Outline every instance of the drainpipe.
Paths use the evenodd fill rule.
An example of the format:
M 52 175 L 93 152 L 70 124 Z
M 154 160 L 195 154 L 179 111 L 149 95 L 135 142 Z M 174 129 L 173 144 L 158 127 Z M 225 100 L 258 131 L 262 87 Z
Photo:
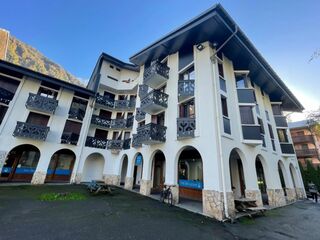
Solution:
M 216 115 L 217 129 L 217 133 L 218 137 L 217 137 L 219 149 L 219 154 L 220 162 L 222 170 L 222 183 L 223 191 L 224 205 L 224 209 L 226 218 L 230 219 L 227 201 L 226 185 L 225 180 L 225 171 L 223 159 L 222 154 L 221 134 L 220 123 L 221 121 L 218 107 L 216 107 Z M 217 63 L 216 62 L 217 53 L 235 36 L 238 31 L 238 28 L 236 24 L 235 29 L 235 30 L 229 37 L 215 52 L 213 56 L 211 56 L 211 60 L 213 63 Z M 217 104 L 219 102 L 218 95 L 218 91 L 217 82 L 219 81 L 215 81 L 214 85 L 215 99 Z

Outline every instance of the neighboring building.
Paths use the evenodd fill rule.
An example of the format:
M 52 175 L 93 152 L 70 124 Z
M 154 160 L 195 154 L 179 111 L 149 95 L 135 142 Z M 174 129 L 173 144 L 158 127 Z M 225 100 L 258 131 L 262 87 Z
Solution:
M 302 106 L 221 6 L 219 4 L 147 47 L 130 58 L 131 64 L 125 63 L 106 54 L 100 56 L 86 89 L 38 74 L 0 60 L 1 98 L 0 152 L 0 163 L 5 161 L 1 175 L 2 180 L 24 180 L 39 184 L 49 181 L 68 181 L 78 183 L 102 178 L 108 184 L 123 185 L 127 189 L 139 190 L 142 195 L 158 194 L 164 185 L 171 185 L 175 202 L 194 200 L 202 204 L 204 214 L 221 220 L 235 215 L 234 199 L 244 197 L 256 200 L 257 205 L 282 206 L 305 196 L 303 184 L 287 123 L 282 111 L 303 111 Z
M 301 121 L 289 123 L 289 126 L 296 154 L 299 161 L 303 166 L 307 166 L 306 165 L 309 160 L 315 167 L 319 166 L 320 162 L 320 136 L 318 136 L 314 133 L 311 130 L 311 126 L 310 121 L 306 120 L 302 120 L 304 121 Z

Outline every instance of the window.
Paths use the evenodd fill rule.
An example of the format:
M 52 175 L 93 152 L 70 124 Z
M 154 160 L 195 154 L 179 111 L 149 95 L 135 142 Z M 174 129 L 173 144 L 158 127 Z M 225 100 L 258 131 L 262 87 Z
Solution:
M 6 106 L 0 105 L 0 126 L 2 122 L 7 111 L 8 107 Z
M 115 81 L 117 81 L 119 80 L 109 75 L 107 75 L 108 78 Z
M 223 58 L 223 54 L 222 51 L 218 51 L 220 52 L 217 52 L 217 56 L 222 62 Z
M 130 137 L 130 132 L 125 132 L 124 137 L 124 139 L 129 139 Z
M 116 68 L 116 70 L 120 72 L 122 70 L 120 68 Z
M 254 124 L 254 119 L 252 111 L 252 107 L 250 106 L 240 106 L 239 109 L 240 107 L 241 123 L 244 124 Z
M 261 95 L 264 96 L 264 90 L 263 92 L 262 88 L 260 88 Z
M 99 116 L 100 117 L 106 119 L 111 119 L 112 112 L 100 109 Z
M 268 124 L 268 128 L 271 140 L 272 147 L 273 151 L 276 151 L 274 137 L 273 130 L 271 124 Z
M 288 142 L 288 138 L 287 133 L 285 129 L 277 129 L 277 131 L 280 143 L 281 142 Z
M 113 134 L 112 139 L 115 140 L 121 140 L 122 136 L 122 132 L 120 133 L 117 131 L 113 132 Z
M 114 66 L 113 65 L 109 65 L 110 68 L 113 69 L 114 69 Z
M 68 120 L 67 119 L 63 132 L 66 133 L 74 133 L 78 135 L 80 135 L 80 133 L 82 125 L 81 123 Z
M 308 144 L 302 144 L 301 147 L 301 149 L 308 149 Z
M 49 98 L 56 99 L 58 94 L 58 92 L 47 88 L 41 86 L 38 91 L 38 95 Z
M 262 145 L 264 147 L 266 147 L 265 136 L 265 132 L 263 122 L 264 121 L 260 118 L 258 118 L 258 123 L 260 126 L 260 134 L 263 142 Z
M 267 120 L 270 121 L 270 119 L 268 111 L 265 111 L 266 117 Z
M 191 100 L 185 103 L 180 104 L 179 109 L 180 107 L 179 112 L 179 117 L 182 118 L 195 118 L 195 109 L 194 100 Z
M 260 109 L 258 104 L 256 104 L 256 111 L 257 115 L 260 115 Z
M 242 75 L 237 75 L 235 76 L 236 82 L 236 88 L 245 88 L 247 87 L 246 82 L 246 77 Z
M 108 131 L 103 130 L 99 129 L 96 129 L 95 134 L 95 138 L 102 139 L 107 139 L 108 137 Z
M 227 102 L 227 98 L 221 95 L 221 102 L 222 112 L 223 116 L 228 117 L 228 111 Z
M 274 115 L 282 115 L 282 113 L 281 106 L 277 104 L 273 104 L 272 107 L 272 111 Z
M 182 80 L 193 80 L 195 79 L 195 75 L 194 66 L 191 67 L 179 75 L 179 79 Z
M 226 85 L 226 81 L 222 78 L 220 76 L 219 80 L 220 84 L 220 89 L 225 92 L 227 92 Z
M 157 115 L 152 115 L 151 118 L 151 122 L 155 124 L 157 124 L 163 126 L 164 126 L 165 116 L 164 112 L 162 113 L 161 113 Z
M 144 126 L 145 125 L 145 121 L 140 121 L 142 122 L 138 122 L 138 127 Z
M 46 115 L 36 113 L 32 112 L 30 112 L 26 122 L 31 124 L 43 126 L 47 126 L 48 122 L 50 117 Z
M 223 63 L 222 62 L 218 62 L 218 68 L 219 76 L 223 78 L 224 78 L 224 74 Z
M 115 99 L 115 95 L 109 92 L 105 91 L 104 94 L 105 97 L 111 100 L 114 100 Z
M 124 119 L 124 113 L 120 112 L 118 112 L 116 116 L 116 119 Z

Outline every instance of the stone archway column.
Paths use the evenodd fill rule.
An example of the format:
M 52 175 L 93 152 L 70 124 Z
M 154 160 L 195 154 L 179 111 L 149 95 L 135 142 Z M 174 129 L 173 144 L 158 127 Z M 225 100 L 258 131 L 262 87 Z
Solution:
M 53 153 L 40 149 L 41 155 L 35 171 L 32 178 L 31 183 L 32 184 L 37 185 L 46 183 L 45 182 L 45 180 L 47 172 L 48 167 L 52 157 Z
M 249 164 L 245 166 L 243 166 L 243 167 L 245 178 L 246 189 L 245 190 L 245 197 L 249 199 L 255 200 L 258 207 L 262 207 L 263 205 L 261 192 L 258 186 L 257 180 L 257 176 L 256 171 L 255 164 Z
M 151 178 L 152 166 L 152 159 L 150 159 L 150 156 L 147 156 L 143 158 L 143 167 L 142 178 L 140 184 L 140 194 L 147 196 L 148 196 L 151 194 L 152 182 Z

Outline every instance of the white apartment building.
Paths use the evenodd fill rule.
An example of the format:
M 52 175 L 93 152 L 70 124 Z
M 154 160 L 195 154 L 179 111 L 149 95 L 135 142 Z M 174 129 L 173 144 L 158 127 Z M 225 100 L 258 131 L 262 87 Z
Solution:
M 130 58 L 130 65 L 103 53 L 99 58 L 88 85 L 84 88 L 63 82 L 0 60 L 0 125 L 0 165 L 2 181 L 31 181 L 34 185 L 52 181 L 78 183 L 94 180 L 103 180 L 107 183 L 138 191 L 143 195 L 158 194 L 165 184 L 171 186 L 175 203 L 193 200 L 202 204 L 202 213 L 220 220 L 235 216 L 235 200 L 243 197 L 255 200 L 258 206 L 267 205 L 271 207 L 283 206 L 305 196 L 303 184 L 286 119 L 281 111 L 303 111 L 302 106 L 224 9 L 218 4 L 142 50 Z

